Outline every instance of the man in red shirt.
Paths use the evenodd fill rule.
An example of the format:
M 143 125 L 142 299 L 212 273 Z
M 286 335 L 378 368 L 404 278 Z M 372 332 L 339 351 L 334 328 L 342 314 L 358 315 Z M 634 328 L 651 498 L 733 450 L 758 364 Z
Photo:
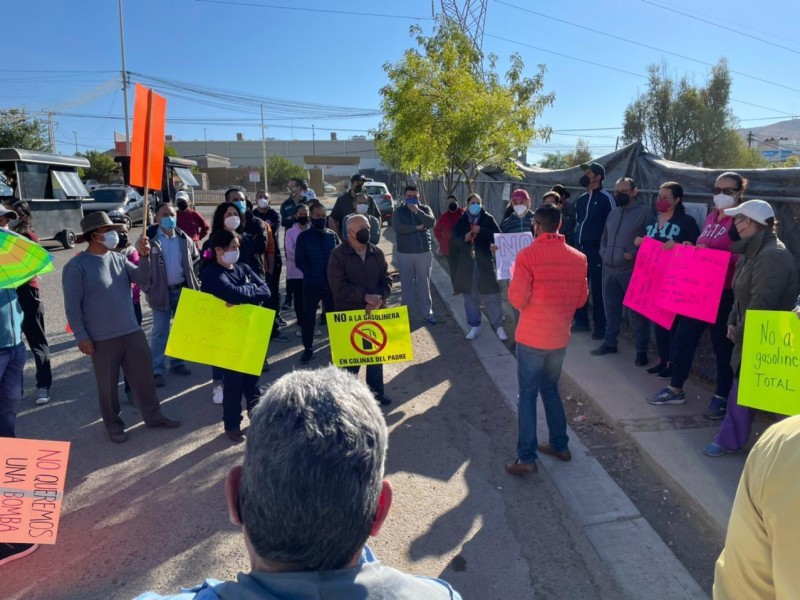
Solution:
M 534 215 L 534 242 L 517 255 L 514 274 L 509 287 L 509 301 L 520 313 L 515 337 L 518 368 L 518 416 L 519 432 L 516 461 L 505 468 L 509 474 L 520 476 L 537 472 L 537 451 L 554 456 L 563 461 L 570 460 L 565 412 L 558 390 L 558 383 L 569 338 L 574 311 L 585 304 L 588 296 L 587 271 L 587 259 L 582 253 L 566 244 L 564 236 L 558 233 L 561 220 L 560 210 L 546 203 L 537 209 Z M 538 444 L 536 428 L 536 402 L 540 391 L 549 431 L 549 444 Z
M 200 242 L 208 233 L 210 228 L 206 219 L 198 212 L 189 207 L 189 195 L 184 191 L 180 191 L 176 193 L 177 215 L 177 227 L 185 233 L 194 243 L 200 250 Z

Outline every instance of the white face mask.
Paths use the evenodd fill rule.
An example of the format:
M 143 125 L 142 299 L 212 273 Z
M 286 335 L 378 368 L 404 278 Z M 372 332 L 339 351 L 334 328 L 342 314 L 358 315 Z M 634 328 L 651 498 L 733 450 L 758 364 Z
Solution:
M 119 243 L 119 237 L 117 231 L 114 230 L 103 233 L 103 245 L 112 250 L 116 248 Z
M 237 230 L 241 222 L 239 216 L 229 216 L 224 219 L 224 224 L 225 228 L 231 231 Z
M 227 251 L 223 253 L 222 257 L 222 261 L 227 265 L 231 266 L 238 262 L 240 256 L 240 252 L 238 248 L 236 249 Z
M 513 209 L 517 216 L 521 217 L 522 216 L 528 211 L 527 206 L 523 205 L 515 205 L 514 204 Z
M 259 208 L 264 209 L 268 208 L 269 202 L 267 199 L 263 198 L 259 198 L 257 202 Z
M 356 207 L 356 212 L 359 214 L 366 214 L 368 210 L 369 206 L 368 204 L 357 204 Z
M 722 210 L 733 207 L 735 204 L 735 198 L 731 196 L 724 194 L 717 194 L 713 196 L 713 200 L 714 204 L 717 209 Z
M 19 223 L 19 219 L 12 219 L 10 220 L 9 220 L 7 225 L 8 229 L 14 229 Z

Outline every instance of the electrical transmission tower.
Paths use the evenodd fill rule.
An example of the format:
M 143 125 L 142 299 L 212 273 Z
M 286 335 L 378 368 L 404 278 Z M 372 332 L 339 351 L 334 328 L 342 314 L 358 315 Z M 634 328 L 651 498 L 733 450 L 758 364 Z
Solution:
M 446 17 L 458 23 L 465 34 L 469 36 L 476 50 L 482 53 L 482 45 L 484 34 L 485 19 L 488 0 L 441 0 L 442 12 Z

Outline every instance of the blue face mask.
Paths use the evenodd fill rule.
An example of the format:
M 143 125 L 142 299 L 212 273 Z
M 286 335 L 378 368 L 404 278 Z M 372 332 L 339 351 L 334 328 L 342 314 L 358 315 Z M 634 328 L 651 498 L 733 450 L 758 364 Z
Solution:
M 405 200 L 406 204 L 419 204 L 419 202 L 418 197 L 406 197 Z
M 481 205 L 479 204 L 470 204 L 469 209 L 469 213 L 474 216 L 476 216 L 480 213 L 481 209 Z
M 245 201 L 241 200 L 237 200 L 239 201 L 234 201 L 233 204 L 238 208 L 241 213 L 245 213 L 247 208 L 246 205 Z
M 177 224 L 176 217 L 170 216 L 165 216 L 161 218 L 160 224 L 162 228 L 166 230 L 170 230 L 175 228 Z

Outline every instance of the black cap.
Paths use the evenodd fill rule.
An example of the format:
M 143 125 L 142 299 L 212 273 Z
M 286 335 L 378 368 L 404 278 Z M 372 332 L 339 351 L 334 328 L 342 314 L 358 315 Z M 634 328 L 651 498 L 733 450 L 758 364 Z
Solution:
M 354 182 L 359 180 L 366 181 L 366 177 L 362 174 L 360 173 L 356 173 L 351 176 L 350 181 Z
M 555 184 L 550 190 L 557 193 L 561 197 L 565 199 L 569 198 L 571 195 L 569 191 L 561 184 Z
M 590 170 L 594 173 L 603 177 L 605 177 L 605 171 L 604 167 L 600 164 L 596 162 L 585 163 L 580 165 L 580 169 L 583 171 Z

